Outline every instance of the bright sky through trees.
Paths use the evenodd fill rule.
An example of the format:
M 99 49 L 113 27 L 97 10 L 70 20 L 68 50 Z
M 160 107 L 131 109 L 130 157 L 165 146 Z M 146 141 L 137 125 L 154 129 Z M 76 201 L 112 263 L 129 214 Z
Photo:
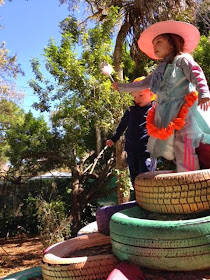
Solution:
M 24 0 L 14 0 L 11 2 L 4 0 L 5 4 L 0 9 L 0 25 L 4 28 L 0 30 L 1 37 L 0 35 L 1 41 L 6 41 L 6 47 L 10 52 L 11 55 L 17 54 L 18 62 L 22 65 L 22 70 L 26 73 L 25 77 L 19 77 L 17 81 L 18 90 L 23 90 L 25 93 L 25 99 L 23 105 L 24 110 L 27 112 L 31 109 L 31 105 L 36 99 L 28 85 L 27 81 L 34 77 L 34 76 L 31 70 L 30 61 L 34 56 L 42 60 L 42 56 L 43 50 L 52 36 L 59 43 L 60 37 L 58 24 L 68 15 L 68 10 L 66 5 L 59 6 L 59 0 L 32 0 L 28 1 Z M 33 110 L 32 110 L 32 113 L 39 114 Z

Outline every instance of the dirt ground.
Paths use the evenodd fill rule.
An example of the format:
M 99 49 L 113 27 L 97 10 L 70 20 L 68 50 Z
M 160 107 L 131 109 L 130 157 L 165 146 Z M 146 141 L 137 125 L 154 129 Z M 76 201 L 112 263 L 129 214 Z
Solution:
M 40 261 L 42 257 L 43 250 L 43 246 L 39 238 L 40 237 L 29 237 L 25 236 L 20 238 L 12 238 L 4 239 L 0 238 L 0 277 L 3 277 L 13 273 L 27 269 L 36 266 L 40 265 Z
M 18 238 L 0 239 L 0 278 L 16 272 L 20 271 L 36 266 L 40 265 L 40 262 L 44 248 L 39 237 L 28 237 L 24 236 L 26 237 Z M 210 280 L 210 270 L 201 271 L 193 272 L 174 272 L 158 271 L 145 268 L 142 268 L 142 270 L 145 280 Z M 39 280 L 43 280 L 41 277 Z

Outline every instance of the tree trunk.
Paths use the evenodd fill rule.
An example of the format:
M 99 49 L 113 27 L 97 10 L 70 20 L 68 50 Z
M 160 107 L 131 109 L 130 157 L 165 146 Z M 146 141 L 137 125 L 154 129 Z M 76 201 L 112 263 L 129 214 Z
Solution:
M 123 70 L 121 66 L 122 61 L 123 45 L 128 31 L 130 30 L 131 26 L 129 22 L 125 22 L 121 27 L 116 39 L 115 47 L 114 52 L 113 58 L 114 60 L 114 66 L 115 70 L 118 75 L 118 78 L 121 80 L 123 80 Z
M 125 203 L 123 202 L 128 202 L 130 199 L 130 190 L 129 186 L 126 185 L 127 169 L 126 157 L 126 153 L 124 150 L 124 137 L 120 137 L 123 139 L 119 139 L 119 140 L 116 144 L 116 167 L 119 171 L 117 181 L 117 190 L 118 204 Z
M 95 174 L 89 170 L 85 177 L 83 172 L 81 166 L 75 164 L 71 169 L 72 173 L 72 183 L 71 181 L 72 187 L 71 206 L 71 210 L 69 220 L 71 224 L 71 230 L 72 236 L 75 236 L 81 227 L 81 223 L 83 216 L 83 211 L 87 206 L 87 204 L 92 202 L 100 198 L 102 193 L 101 190 L 105 189 L 112 176 L 112 172 L 111 171 L 113 167 L 114 163 L 114 158 L 112 154 L 111 156 L 101 168 L 99 172 Z M 92 184 L 91 188 L 85 188 L 90 178 L 96 180 Z M 103 153 L 103 151 L 100 152 L 97 161 L 98 161 Z M 95 161 L 92 162 L 95 163 Z
M 81 227 L 81 207 L 79 199 L 80 187 L 79 176 L 79 172 L 77 167 L 76 166 L 72 168 L 72 198 L 71 207 L 71 211 L 70 215 L 69 220 L 72 225 L 71 228 L 72 234 L 73 236 L 77 234 L 78 231 Z
M 97 123 L 95 127 L 96 133 L 96 156 L 98 156 L 101 150 L 101 142 L 102 144 L 101 137 L 101 131 L 99 126 L 98 125 Z
M 130 189 L 124 184 L 122 183 L 126 180 L 124 180 L 127 175 L 126 152 L 125 154 L 124 147 L 124 137 L 121 137 L 116 144 L 116 167 L 119 171 L 118 177 L 117 180 L 117 187 L 118 203 L 120 204 L 126 202 L 130 200 Z M 122 60 L 122 56 L 123 44 L 125 40 L 127 32 L 128 32 L 131 27 L 132 26 L 128 23 L 130 22 L 125 22 L 121 27 L 121 28 L 118 34 L 116 41 L 114 53 L 114 66 L 115 70 L 118 74 L 119 79 L 123 81 L 123 70 L 121 66 Z M 122 116 L 123 112 L 121 112 Z

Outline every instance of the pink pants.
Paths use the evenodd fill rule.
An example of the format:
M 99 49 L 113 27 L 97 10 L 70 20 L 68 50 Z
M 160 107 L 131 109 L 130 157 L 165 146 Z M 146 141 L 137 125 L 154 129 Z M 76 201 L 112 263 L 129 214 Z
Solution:
M 174 148 L 176 163 L 177 168 L 177 172 L 184 172 L 197 170 L 202 169 L 206 169 L 210 168 L 210 145 L 208 144 L 200 143 L 199 147 L 195 149 L 191 139 L 187 138 L 187 136 L 182 133 L 176 132 L 175 139 Z

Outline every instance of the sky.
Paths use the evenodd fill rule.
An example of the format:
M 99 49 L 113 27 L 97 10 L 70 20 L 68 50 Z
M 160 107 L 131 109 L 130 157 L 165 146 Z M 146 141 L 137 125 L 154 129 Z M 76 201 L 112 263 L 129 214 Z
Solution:
M 25 112 L 31 110 L 35 117 L 40 116 L 40 113 L 32 109 L 31 105 L 34 101 L 38 101 L 29 86 L 28 81 L 35 76 L 34 75 L 31 69 L 30 61 L 34 56 L 43 61 L 43 56 L 42 56 L 44 47 L 47 46 L 49 40 L 52 36 L 59 43 L 61 38 L 59 31 L 59 24 L 69 13 L 67 5 L 59 5 L 59 0 L 14 0 L 11 2 L 4 0 L 5 4 L 0 9 L 0 24 L 4 28 L 0 30 L 1 38 L 0 42 L 5 41 L 6 43 L 6 48 L 10 51 L 10 55 L 17 55 L 18 62 L 25 73 L 24 77 L 20 76 L 17 80 L 17 88 L 25 92 L 25 98 L 22 106 Z

